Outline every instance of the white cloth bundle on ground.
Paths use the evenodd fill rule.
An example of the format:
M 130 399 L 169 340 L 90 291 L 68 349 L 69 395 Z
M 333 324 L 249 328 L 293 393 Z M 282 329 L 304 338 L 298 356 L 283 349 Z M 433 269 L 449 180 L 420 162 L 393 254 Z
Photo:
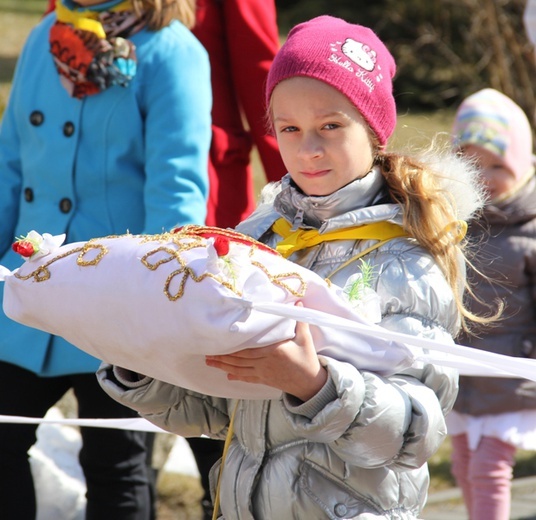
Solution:
M 157 235 L 126 235 L 98 238 L 83 242 L 54 246 L 34 255 L 17 270 L 1 274 L 5 283 L 3 307 L 7 316 L 18 322 L 62 337 L 84 351 L 100 359 L 170 383 L 215 396 L 243 398 L 276 398 L 281 393 L 271 387 L 227 380 L 225 372 L 205 366 L 205 355 L 228 353 L 247 348 L 264 346 L 294 337 L 295 318 L 255 310 L 255 302 L 284 304 L 285 308 L 294 307 L 296 301 L 302 301 L 305 307 L 350 320 L 365 323 L 345 300 L 343 291 L 329 284 L 314 273 L 287 260 L 265 246 L 241 234 L 227 230 L 186 225 L 177 232 Z M 350 362 L 359 367 L 389 374 L 411 366 L 414 360 L 412 352 L 404 345 L 391 340 L 357 335 L 351 331 L 331 327 L 312 325 L 311 329 L 317 352 Z

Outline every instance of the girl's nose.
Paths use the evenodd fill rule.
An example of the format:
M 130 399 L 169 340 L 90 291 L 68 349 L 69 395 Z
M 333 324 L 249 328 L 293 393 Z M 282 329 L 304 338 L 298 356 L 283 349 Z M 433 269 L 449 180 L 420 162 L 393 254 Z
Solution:
M 300 145 L 298 152 L 298 156 L 303 159 L 311 159 L 321 157 L 323 154 L 323 148 L 321 144 L 320 140 L 317 136 L 313 135 L 305 135 Z

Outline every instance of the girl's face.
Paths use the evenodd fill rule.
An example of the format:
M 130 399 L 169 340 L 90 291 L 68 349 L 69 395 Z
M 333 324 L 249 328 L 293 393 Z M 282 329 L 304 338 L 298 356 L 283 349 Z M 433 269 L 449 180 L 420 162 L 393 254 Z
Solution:
M 470 144 L 463 147 L 462 152 L 465 156 L 474 160 L 481 170 L 482 180 L 486 190 L 491 200 L 496 199 L 512 190 L 517 182 L 514 174 L 499 156 L 477 145 Z
M 271 112 L 274 129 L 283 161 L 292 178 L 305 194 L 317 196 L 329 195 L 356 179 L 364 177 L 371 170 L 374 154 L 374 149 L 370 131 L 368 126 L 358 111 L 344 95 L 324 82 L 310 78 L 294 77 L 283 81 L 276 86 L 272 95 Z

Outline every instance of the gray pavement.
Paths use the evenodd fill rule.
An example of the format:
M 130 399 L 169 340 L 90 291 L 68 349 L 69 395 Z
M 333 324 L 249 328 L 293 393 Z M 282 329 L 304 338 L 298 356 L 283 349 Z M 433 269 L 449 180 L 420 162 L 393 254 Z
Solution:
M 464 506 L 460 490 L 456 488 L 445 491 L 434 493 L 429 496 L 427 504 L 421 516 L 422 520 L 470 520 Z M 512 503 L 510 520 L 536 520 L 536 477 L 526 477 L 522 478 L 514 479 L 512 486 Z

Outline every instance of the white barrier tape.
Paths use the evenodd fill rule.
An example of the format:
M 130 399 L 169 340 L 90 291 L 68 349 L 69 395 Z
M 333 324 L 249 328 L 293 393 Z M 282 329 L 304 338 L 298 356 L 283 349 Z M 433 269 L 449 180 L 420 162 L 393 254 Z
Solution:
M 313 309 L 276 303 L 252 303 L 251 307 L 258 311 L 290 318 L 315 325 L 342 329 L 355 332 L 360 335 L 375 338 L 380 338 L 405 344 L 413 353 L 416 360 L 459 369 L 460 375 L 479 376 L 508 377 L 516 377 L 528 379 L 536 382 L 536 359 L 522 358 L 502 355 L 452 343 L 445 343 L 425 338 L 394 332 L 378 326 L 371 327 L 351 320 Z
M 81 426 L 107 428 L 153 432 L 160 432 L 169 433 L 146 420 L 142 418 L 101 419 L 95 419 L 65 418 L 61 419 L 51 418 L 37 418 L 6 415 L 0 415 L 0 423 L 33 424 L 57 424 L 75 426 Z
M 355 332 L 360 335 L 375 338 L 380 338 L 404 344 L 414 352 L 415 360 L 459 369 L 460 375 L 504 377 L 517 377 L 536 381 L 536 359 L 519 358 L 492 353 L 456 344 L 446 343 L 395 332 L 376 326 L 372 327 L 350 320 L 312 309 L 275 303 L 251 303 L 251 307 L 261 312 L 282 316 L 315 325 L 338 328 Z M 18 416 L 0 415 L 0 423 L 34 424 L 49 423 L 66 425 L 122 429 L 140 431 L 169 433 L 142 418 L 106 419 L 62 419 L 34 418 Z

